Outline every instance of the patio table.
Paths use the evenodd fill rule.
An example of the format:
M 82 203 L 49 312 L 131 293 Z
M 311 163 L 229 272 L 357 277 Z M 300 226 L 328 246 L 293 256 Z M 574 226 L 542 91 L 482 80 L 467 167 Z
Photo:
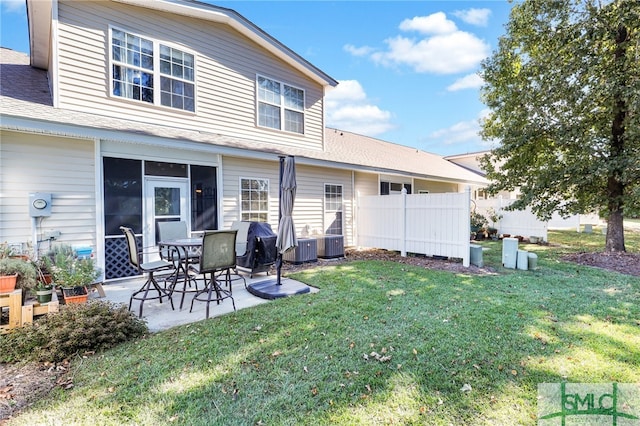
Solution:
M 185 294 L 190 292 L 194 293 L 198 290 L 197 285 L 196 277 L 189 273 L 190 265 L 199 263 L 199 257 L 193 254 L 200 252 L 202 245 L 202 238 L 185 238 L 180 239 L 160 241 L 158 244 L 161 250 L 166 250 L 170 261 L 174 261 L 176 265 L 176 269 L 170 278 L 171 282 L 170 287 L 170 294 L 177 292 L 182 294 L 181 299 L 180 308 L 182 310 Z M 182 287 L 179 288 L 179 281 L 182 281 Z

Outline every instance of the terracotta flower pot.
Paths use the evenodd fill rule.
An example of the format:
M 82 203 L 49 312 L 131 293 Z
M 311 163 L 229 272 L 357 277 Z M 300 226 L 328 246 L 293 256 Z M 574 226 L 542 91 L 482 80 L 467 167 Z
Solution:
M 88 290 L 86 286 L 75 286 L 77 287 L 66 288 L 62 288 L 63 296 L 65 303 L 66 304 L 83 303 L 87 301 L 88 297 Z
M 0 276 L 0 293 L 7 293 L 11 292 L 15 290 L 18 274 L 13 274 L 15 275 L 8 275 Z

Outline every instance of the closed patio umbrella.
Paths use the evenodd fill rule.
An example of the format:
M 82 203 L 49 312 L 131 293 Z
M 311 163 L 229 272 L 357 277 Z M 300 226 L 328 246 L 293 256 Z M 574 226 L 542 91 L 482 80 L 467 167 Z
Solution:
M 281 177 L 280 194 L 280 213 L 276 244 L 279 254 L 282 255 L 291 250 L 297 247 L 297 239 L 295 233 L 295 225 L 292 216 L 296 193 L 297 188 L 296 181 L 295 162 L 294 157 L 290 156 L 282 160 L 284 164 Z
M 247 288 L 249 292 L 259 297 L 271 299 L 297 294 L 309 293 L 310 289 L 308 286 L 295 282 L 289 282 L 286 286 L 282 286 L 281 275 L 282 257 L 284 253 L 297 247 L 297 241 L 294 222 L 292 216 L 297 188 L 296 179 L 295 160 L 293 156 L 280 157 L 280 177 L 279 200 L 279 221 L 276 245 L 278 252 L 278 256 L 276 262 L 276 267 L 277 275 L 276 280 L 268 280 L 250 284 Z

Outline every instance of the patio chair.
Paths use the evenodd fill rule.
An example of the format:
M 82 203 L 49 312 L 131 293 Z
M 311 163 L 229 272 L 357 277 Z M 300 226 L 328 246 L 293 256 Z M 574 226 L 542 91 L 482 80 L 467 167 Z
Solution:
M 218 304 L 225 299 L 230 298 L 235 312 L 236 309 L 231 287 L 233 271 L 236 267 L 236 255 L 235 246 L 237 234 L 237 230 L 219 230 L 217 231 L 206 231 L 203 238 L 202 251 L 199 264 L 193 266 L 194 271 L 202 275 L 204 282 L 204 288 L 196 293 L 192 301 L 190 312 L 192 312 L 194 301 L 202 301 L 206 302 L 206 318 L 209 318 L 209 307 L 211 302 L 214 301 Z M 226 284 L 228 290 L 222 287 L 222 283 Z M 244 281 L 244 277 L 240 276 Z
M 174 308 L 170 291 L 159 286 L 154 274 L 155 272 L 164 271 L 170 271 L 174 269 L 174 264 L 165 260 L 160 260 L 143 263 L 142 260 L 143 253 L 138 250 L 137 244 L 133 230 L 127 227 L 121 226 L 120 229 L 126 237 L 130 264 L 137 269 L 139 273 L 147 273 L 147 279 L 142 287 L 131 295 L 129 306 L 130 311 L 134 300 L 140 300 L 139 317 L 142 317 L 143 307 L 144 301 L 158 299 L 162 304 L 162 299 L 165 295 L 170 300 L 172 311 Z
M 158 241 L 167 241 L 185 239 L 190 237 L 187 227 L 187 223 L 183 221 L 170 221 L 166 222 L 157 222 L 157 229 Z M 160 254 L 162 259 L 173 261 L 175 258 L 175 254 L 169 253 L 167 248 L 161 249 Z M 199 251 L 190 251 L 186 254 L 190 258 L 199 258 Z

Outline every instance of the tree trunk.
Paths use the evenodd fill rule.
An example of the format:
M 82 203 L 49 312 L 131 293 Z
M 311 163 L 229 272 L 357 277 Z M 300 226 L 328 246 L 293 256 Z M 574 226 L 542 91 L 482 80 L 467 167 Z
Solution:
M 624 252 L 625 250 L 624 238 L 623 217 L 622 211 L 618 211 L 616 212 L 611 212 L 607 220 L 606 244 L 605 249 L 608 252 Z
M 624 122 L 626 117 L 627 106 L 623 96 L 625 84 L 621 83 L 614 95 L 614 114 L 611 131 L 610 161 L 615 165 L 610 169 L 607 184 L 608 206 L 608 222 L 605 251 L 610 252 L 625 251 L 623 219 L 623 198 L 625 186 L 621 180 L 623 173 L 620 166 L 621 160 L 624 156 L 625 132 Z M 624 63 L 626 52 L 625 43 L 627 39 L 627 28 L 621 25 L 617 29 L 615 56 L 616 62 Z

